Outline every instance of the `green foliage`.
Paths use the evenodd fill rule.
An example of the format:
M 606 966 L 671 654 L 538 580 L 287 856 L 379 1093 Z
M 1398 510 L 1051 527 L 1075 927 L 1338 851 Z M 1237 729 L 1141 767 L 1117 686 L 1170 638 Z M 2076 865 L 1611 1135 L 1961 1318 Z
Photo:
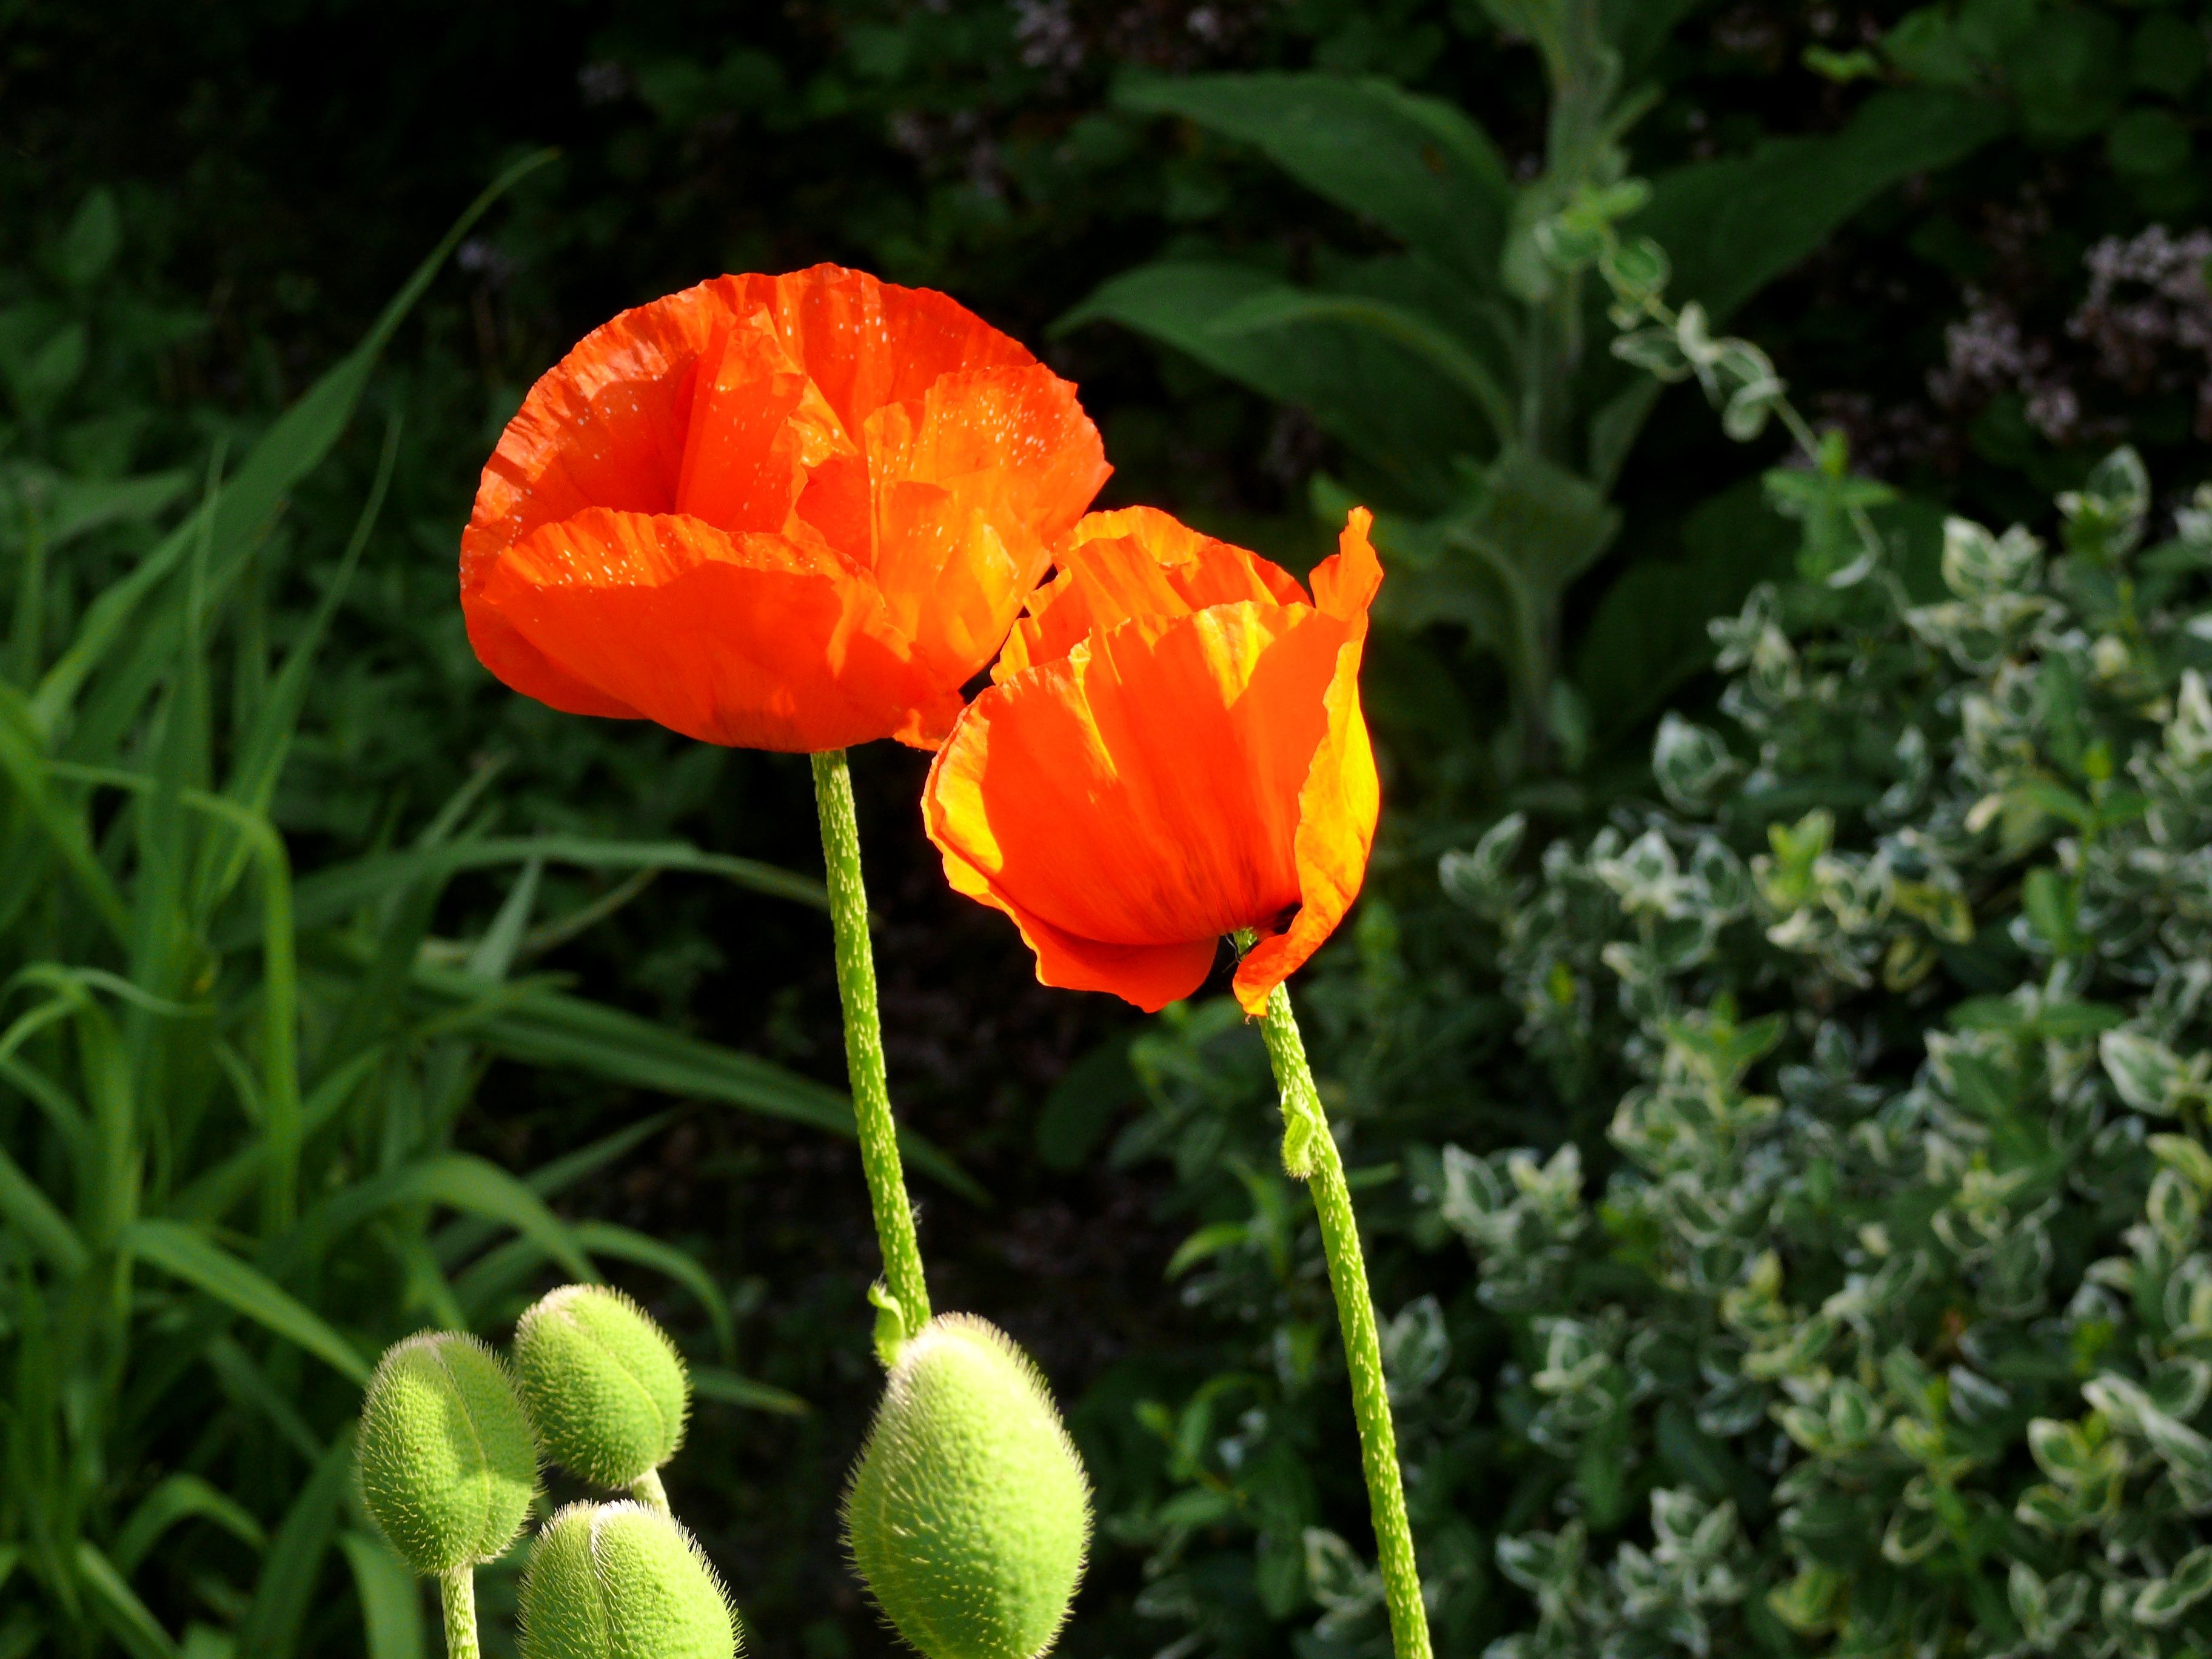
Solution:
M 732 1659 L 739 1644 L 738 1626 L 722 1585 L 690 1535 L 668 1516 L 635 1503 L 570 1504 L 549 1519 L 534 1542 L 521 1594 L 521 1652 L 525 1659 Z
M 502 1360 L 482 1341 L 466 1335 L 438 1331 L 416 1336 L 389 1349 L 368 1384 L 356 1449 L 362 1497 L 370 1517 L 404 1560 L 418 1574 L 431 1577 L 495 1559 L 511 1546 L 538 1492 L 538 1452 L 532 1426 Z
M 1601 1643 L 1793 1649 L 1788 1631 L 1870 1655 L 1946 1639 L 1984 1650 L 2184 1653 L 2201 1644 L 2195 1518 L 2211 1498 L 2195 1419 L 2208 1391 L 2193 1302 L 2205 1194 L 2192 870 L 2205 836 L 2207 649 L 2193 629 L 2212 555 L 2203 506 L 2183 510 L 2173 539 L 2144 548 L 2150 489 L 2140 461 L 2122 450 L 2062 502 L 2062 550 L 1954 519 L 1943 538 L 1942 599 L 1918 605 L 1886 568 L 1756 591 L 1740 616 L 1718 623 L 1735 739 L 1675 722 L 1654 759 L 1662 797 L 1578 850 L 1555 847 L 1539 884 L 1510 876 L 1511 819 L 1444 872 L 1448 888 L 1498 924 L 1525 1042 L 1557 1069 L 1586 1053 L 1620 1054 L 1634 1076 L 1607 1132 L 1619 1168 L 1600 1203 L 1584 1193 L 1574 1150 L 1470 1156 L 1447 1146 L 1419 1177 L 1437 1218 L 1476 1253 L 1481 1302 L 1507 1319 L 1517 1357 L 1498 1408 L 1534 1452 L 1574 1472 L 1541 1526 L 1500 1538 L 1499 1568 L 1536 1598 L 1538 1626 L 1504 1651 L 1567 1654 Z M 1654 1543 L 1626 1534 L 1648 1505 Z
M 1414 1136 L 1401 1140 L 1403 1211 L 1382 1211 L 1431 1291 L 1401 1304 L 1385 1341 L 1425 1571 L 1440 1619 L 1501 1659 L 1589 1654 L 2194 1653 L 2212 1629 L 2198 1531 L 2207 1505 L 2204 1206 L 2212 1192 L 2198 868 L 2212 821 L 2212 648 L 2197 624 L 2212 587 L 2212 493 L 2179 510 L 2171 538 L 2153 542 L 2148 477 L 2124 449 L 2061 501 L 2059 544 L 1951 520 L 1931 594 L 1904 580 L 1905 542 L 1841 568 L 1808 532 L 1797 580 L 1763 586 L 1713 630 L 1729 673 L 1719 727 L 1670 716 L 1654 746 L 1652 799 L 1625 803 L 1588 842 L 1554 842 L 1529 872 L 1517 814 L 1441 866 L 1444 890 L 1495 932 L 1504 994 L 1562 1135 L 1480 1153 Z M 1328 1534 L 1294 1449 L 1310 1443 L 1317 1342 L 1312 1254 L 1274 1177 L 1244 1167 L 1250 1217 L 1196 1232 L 1174 1264 L 1206 1302 L 1271 1333 L 1265 1374 L 1218 1376 L 1176 1411 L 1149 1407 L 1178 1491 L 1115 1520 L 1155 1547 L 1155 1607 L 1231 1651 L 1254 1645 L 1252 1621 L 1319 1607 L 1310 1651 L 1376 1644 L 1375 1580 L 1356 1550 Z M 1221 1157 L 1224 1127 L 1261 1091 L 1229 1012 L 1207 1007 L 1139 1048 L 1158 1108 L 1140 1130 L 1186 1160 Z M 1363 936 L 1368 962 L 1314 993 L 1324 1013 L 1382 1048 L 1375 1002 L 1400 945 Z M 1253 1539 L 1236 1571 L 1197 1547 L 1225 1523 Z M 1337 1075 L 1357 1135 L 1374 1079 Z M 1808 475 L 1769 479 L 1788 501 Z
M 848 1538 L 855 1565 L 893 1628 L 927 1659 L 1032 1659 L 1053 1644 L 1082 1575 L 1091 1528 L 1090 1485 L 1044 1382 L 1027 1357 L 996 1328 L 969 1315 L 937 1316 L 900 1349 L 845 1503 Z
M 1302 406 L 1355 465 L 1346 482 L 1316 479 L 1316 503 L 1327 520 L 1354 496 L 1378 507 L 1377 543 L 1392 565 L 1380 615 L 1401 629 L 1455 623 L 1502 662 L 1512 690 L 1522 762 L 1539 764 L 1556 749 L 1577 767 L 1588 751 L 1588 706 L 1647 699 L 1669 687 L 1612 680 L 1603 662 L 1587 662 L 1580 692 L 1557 693 L 1565 593 L 1613 544 L 1621 517 L 1608 499 L 1656 399 L 1652 382 L 1586 349 L 1606 292 L 1589 279 L 1618 222 L 1638 233 L 1633 271 L 1610 255 L 1607 276 L 1663 288 L 1670 265 L 1682 290 L 1720 319 L 1820 246 L 1838 226 L 1900 179 L 1955 162 L 1995 137 L 2004 123 L 1996 106 L 1944 90 L 1894 89 L 1872 98 L 1834 135 L 1770 142 L 1743 155 L 1677 167 L 1648 181 L 1631 176 L 1626 136 L 1658 96 L 1626 76 L 1683 8 L 1608 9 L 1595 0 L 1542 0 L 1491 9 L 1539 49 L 1552 96 L 1542 169 L 1516 184 L 1482 127 L 1451 104 L 1376 81 L 1322 75 L 1224 75 L 1125 82 L 1117 101 L 1132 112 L 1176 115 L 1222 137 L 1255 145 L 1316 196 L 1385 233 L 1402 252 L 1316 261 L 1317 282 L 1298 284 L 1253 263 L 1168 258 L 1112 278 L 1060 325 L 1109 319 L 1140 331 L 1267 396 Z
M 548 867 L 700 870 L 781 898 L 821 902 L 811 883 L 680 844 L 493 836 L 489 769 L 419 823 L 392 803 L 380 846 L 345 848 L 284 833 L 276 817 L 297 756 L 328 748 L 330 731 L 312 712 L 325 653 L 390 484 L 399 443 L 394 423 L 349 540 L 329 545 L 293 528 L 285 512 L 341 438 L 384 343 L 468 222 L 423 266 L 369 337 L 249 443 L 216 448 L 196 476 L 119 471 L 97 400 L 129 380 L 149 334 L 112 277 L 113 206 L 94 196 L 46 252 L 53 288 L 35 304 L 76 312 L 88 368 L 17 381 L 0 459 L 0 549 L 11 586 L 0 701 L 0 1363 L 9 1380 L 0 1481 L 0 1653 L 125 1651 L 156 1659 L 225 1644 L 271 1659 L 334 1641 L 364 1618 L 381 1655 L 405 1652 L 421 1612 L 352 1486 L 352 1421 L 372 1352 L 423 1324 L 481 1329 L 516 1312 L 551 1265 L 590 1279 L 596 1257 L 640 1263 L 722 1304 L 709 1276 L 682 1252 L 605 1222 L 571 1225 L 550 1206 L 665 1120 L 620 1127 L 523 1176 L 453 1144 L 485 1067 L 502 1056 L 850 1132 L 850 1107 L 834 1092 L 757 1059 L 668 1033 L 526 970 Z M 434 934 L 447 887 L 467 871 L 499 872 L 511 884 L 473 937 Z M 541 924 L 562 938 L 607 914 L 589 899 Z M 719 1397 L 766 1401 L 730 1375 Z M 356 1595 L 328 1594 L 342 1559 Z
M 690 1408 L 690 1387 L 681 1357 L 665 1332 L 629 1297 L 603 1285 L 580 1285 L 558 1287 L 526 1310 L 516 1325 L 514 1352 L 517 1377 L 549 1456 L 580 1477 L 603 1487 L 626 1488 L 665 1463 L 680 1447 Z

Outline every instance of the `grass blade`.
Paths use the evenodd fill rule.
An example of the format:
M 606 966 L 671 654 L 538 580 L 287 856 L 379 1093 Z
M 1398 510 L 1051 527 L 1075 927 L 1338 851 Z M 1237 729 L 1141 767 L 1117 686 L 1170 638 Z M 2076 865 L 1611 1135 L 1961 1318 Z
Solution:
M 0 1150 L 0 1217 L 21 1232 L 27 1240 L 59 1271 L 72 1277 L 82 1273 L 89 1263 L 89 1253 L 69 1221 L 7 1152 Z
M 336 1527 L 353 1468 L 353 1436 L 350 1427 L 330 1446 L 283 1521 L 266 1556 L 252 1601 L 237 1630 L 236 1651 L 252 1659 L 292 1659 Z
M 143 1218 L 125 1229 L 121 1242 L 125 1249 L 321 1358 L 356 1383 L 366 1384 L 371 1369 L 349 1341 L 259 1271 L 196 1231 L 170 1221 Z
M 799 1396 L 726 1370 L 707 1367 L 693 1367 L 690 1374 L 695 1394 L 700 1398 L 749 1409 L 789 1416 L 809 1415 L 812 1407 Z
M 106 1556 L 89 1540 L 79 1540 L 76 1550 L 78 1577 L 95 1612 L 118 1643 L 137 1659 L 179 1659 L 179 1647 Z
M 579 1279 L 596 1281 L 598 1275 L 571 1229 L 520 1180 L 486 1160 L 469 1154 L 445 1153 L 368 1179 L 323 1202 L 302 1224 L 295 1247 L 311 1255 L 328 1240 L 350 1231 L 370 1216 L 397 1205 L 416 1202 L 441 1205 L 508 1225 Z
M 501 1011 L 489 1013 L 471 1034 L 491 1052 L 538 1066 L 576 1069 L 632 1086 L 738 1106 L 851 1137 L 856 1132 L 849 1097 L 756 1057 L 671 1032 L 635 1016 L 551 990 L 532 989 Z M 945 1154 L 921 1137 L 902 1130 L 899 1145 L 918 1168 L 974 1203 L 988 1204 L 988 1195 Z M 463 976 L 419 968 L 416 981 L 459 997 L 481 988 Z
M 172 1526 L 197 1517 L 211 1522 L 258 1552 L 267 1548 L 267 1533 L 255 1518 L 240 1505 L 198 1475 L 179 1471 L 159 1482 L 136 1509 L 116 1537 L 113 1550 L 114 1565 L 126 1577 L 136 1571 L 153 1547 Z
M 719 876 L 741 887 L 825 908 L 826 891 L 821 883 L 758 861 L 709 853 L 682 842 L 620 842 L 562 835 L 524 837 L 491 837 L 447 842 L 374 855 L 317 872 L 300 881 L 296 896 L 300 926 L 308 929 L 338 921 L 362 906 L 422 881 L 441 882 L 465 871 L 538 861 L 591 869 L 678 871 Z
M 362 1615 L 368 1659 L 424 1659 L 426 1646 L 421 1583 L 384 1541 L 363 1532 L 349 1530 L 337 1541 L 349 1563 Z

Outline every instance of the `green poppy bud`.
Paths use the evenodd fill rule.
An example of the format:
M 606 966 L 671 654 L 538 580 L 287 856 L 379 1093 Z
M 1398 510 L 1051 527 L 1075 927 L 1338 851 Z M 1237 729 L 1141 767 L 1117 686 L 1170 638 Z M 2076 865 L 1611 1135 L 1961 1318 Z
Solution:
M 1090 1529 L 1090 1490 L 1081 1462 L 1039 1372 L 1018 1347 L 992 1324 L 954 1313 L 933 1319 L 900 1352 L 847 1496 L 844 1517 L 854 1563 L 890 1624 L 927 1659 L 1029 1659 L 1048 1648 L 1062 1626 L 1083 1570 Z
M 665 1513 L 625 1500 L 606 1505 L 586 1502 L 568 1505 L 552 1516 L 537 1538 L 520 1594 L 521 1659 L 732 1659 L 740 1641 L 737 1621 L 720 1583 L 690 1535 Z
M 610 1489 L 628 1487 L 666 1462 L 682 1443 L 690 1399 L 689 1382 L 681 1359 L 670 1339 L 634 1301 L 620 1291 L 602 1285 L 571 1285 L 551 1291 L 523 1314 L 517 1326 L 514 1354 L 521 1389 L 550 1457 L 582 1479 Z
M 406 1340 L 387 1351 L 367 1387 L 357 1449 L 359 1482 L 366 1508 L 397 1551 L 416 1572 L 430 1577 L 497 1557 L 514 1540 L 537 1490 L 538 1457 L 531 1425 L 502 1362 L 489 1346 L 471 1335 L 430 1331 Z

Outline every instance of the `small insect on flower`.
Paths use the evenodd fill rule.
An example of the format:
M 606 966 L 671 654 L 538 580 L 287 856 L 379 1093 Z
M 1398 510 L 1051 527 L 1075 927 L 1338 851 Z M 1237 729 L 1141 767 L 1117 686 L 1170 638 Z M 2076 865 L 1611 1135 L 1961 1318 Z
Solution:
M 702 740 L 735 746 L 817 753 L 887 736 L 933 748 L 961 708 L 960 687 L 988 665 L 1048 562 L 1048 549 L 1082 514 L 1109 472 L 1099 437 L 1067 383 L 950 298 L 823 264 L 787 275 L 723 276 L 622 313 L 586 337 L 532 388 L 485 468 L 460 555 L 461 600 L 476 653 L 507 685 L 564 712 L 652 720 Z
M 1007 914 L 1035 953 L 1042 983 L 1112 992 L 1150 1012 L 1197 989 L 1212 968 L 1220 937 L 1249 929 L 1258 937 L 1236 973 L 1236 996 L 1255 1016 L 1273 988 L 1317 951 L 1347 911 L 1363 881 L 1379 810 L 1379 783 L 1357 689 L 1370 607 L 1382 577 L 1363 508 L 1352 512 L 1335 554 L 1314 570 L 1311 597 L 1287 574 L 1250 552 L 1204 536 L 1148 507 L 1087 515 L 1056 552 L 1060 573 L 1032 598 L 986 689 L 963 714 L 933 765 L 924 799 L 925 823 L 954 889 Z

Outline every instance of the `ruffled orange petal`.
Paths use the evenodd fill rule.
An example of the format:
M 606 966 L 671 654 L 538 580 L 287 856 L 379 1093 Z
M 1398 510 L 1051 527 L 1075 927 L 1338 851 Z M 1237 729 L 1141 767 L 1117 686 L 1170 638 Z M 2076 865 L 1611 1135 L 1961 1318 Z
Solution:
M 1324 611 L 1351 624 L 1326 696 L 1328 725 L 1300 793 L 1295 853 L 1302 902 L 1286 931 L 1267 930 L 1238 966 L 1233 988 L 1242 1007 L 1255 1017 L 1262 1013 L 1269 993 L 1310 958 L 1342 921 L 1363 884 L 1379 812 L 1379 780 L 1358 696 L 1358 680 L 1370 605 L 1380 585 L 1382 569 L 1369 538 L 1371 513 L 1355 507 L 1340 537 L 1339 552 L 1316 568 L 1312 577 L 1316 598 Z
M 1342 921 L 1362 886 L 1379 812 L 1379 781 L 1357 691 L 1362 641 L 1350 639 L 1339 650 L 1337 668 L 1326 696 L 1328 730 L 1315 755 L 1299 797 L 1295 850 L 1301 902 L 1286 931 L 1265 935 L 1245 954 L 1235 975 L 1233 990 L 1248 1014 L 1261 1015 L 1271 991 L 1311 957 Z
M 746 313 L 763 311 L 787 349 L 815 384 L 848 433 L 857 439 L 870 413 L 891 404 L 919 402 L 940 377 L 969 370 L 1030 368 L 1037 361 L 1026 349 L 940 292 L 889 285 L 864 272 L 823 264 L 798 272 L 730 277 L 733 302 Z
M 1299 801 L 1331 719 L 1325 700 L 1349 633 L 1346 623 L 1306 608 L 1242 601 L 1178 617 L 1133 618 L 1096 635 L 1062 660 L 1034 668 L 985 690 L 962 716 L 930 776 L 925 823 L 959 890 L 981 893 L 1024 923 L 1047 983 L 1066 970 L 1038 942 L 1042 928 L 1099 946 L 1179 948 L 1182 965 L 1208 960 L 1219 935 L 1249 926 L 1268 926 L 1303 902 L 1297 851 Z M 1141 1006 L 1159 987 L 1130 975 L 1108 987 Z
M 562 523 L 539 528 L 500 557 L 467 605 L 505 624 L 561 672 L 641 715 L 705 742 L 785 751 L 821 751 L 893 734 L 886 726 L 902 721 L 917 738 L 941 736 L 959 710 L 958 694 L 936 689 L 914 663 L 907 640 L 889 623 L 874 587 L 834 557 L 773 536 L 726 532 L 692 518 L 586 510 Z
M 918 406 L 890 405 L 868 417 L 865 442 L 876 486 L 873 574 L 892 618 L 915 639 L 917 657 L 948 684 L 963 684 L 990 661 L 1050 559 L 1050 546 L 1076 521 L 1109 472 L 1096 429 L 1077 403 L 1073 386 L 1039 367 L 948 375 L 932 386 Z
M 737 321 L 730 280 L 722 278 L 625 312 L 588 335 L 533 386 L 483 470 L 470 524 L 463 536 L 460 570 L 463 593 L 475 589 L 501 551 L 541 526 L 569 518 L 588 507 L 651 514 L 675 511 L 700 361 Z
M 1289 574 L 1249 551 L 1191 529 L 1159 510 L 1140 507 L 1085 515 L 1054 553 L 1060 574 L 1030 599 L 1029 614 L 1018 622 L 993 676 L 1000 679 L 1031 665 L 1061 659 L 1086 635 L 1136 616 L 1179 616 L 1209 605 L 1250 599 L 1285 605 L 1306 604 L 1306 592 Z
M 1055 988 L 1116 994 L 1149 1014 L 1192 994 L 1204 983 L 1216 959 L 1218 940 L 1210 938 L 1170 945 L 1108 945 L 1075 936 L 1041 919 L 996 889 L 981 869 L 946 851 L 944 860 L 949 883 L 957 891 L 1001 911 L 1011 919 L 1036 958 L 1038 982 Z M 925 804 L 936 799 L 935 773 L 945 759 L 940 749 Z
M 1364 507 L 1354 507 L 1349 511 L 1346 526 L 1340 534 L 1338 552 L 1316 567 L 1311 576 L 1314 600 L 1319 609 L 1348 621 L 1357 621 L 1364 633 L 1370 608 L 1378 592 L 1383 572 L 1370 538 L 1373 514 Z

